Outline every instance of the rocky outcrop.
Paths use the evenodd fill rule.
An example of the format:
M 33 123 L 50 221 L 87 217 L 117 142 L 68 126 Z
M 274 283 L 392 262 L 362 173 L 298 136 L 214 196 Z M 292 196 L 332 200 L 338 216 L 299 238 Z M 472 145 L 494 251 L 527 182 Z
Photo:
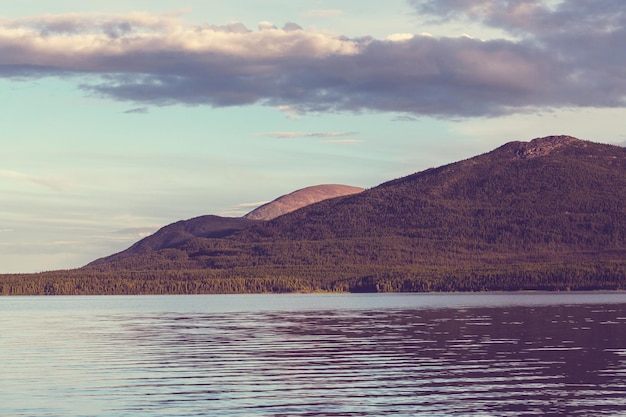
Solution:
M 534 139 L 528 142 L 513 142 L 515 159 L 527 159 L 545 156 L 553 152 L 566 146 L 585 146 L 585 141 L 569 136 L 563 135 L 558 136 L 551 136 Z

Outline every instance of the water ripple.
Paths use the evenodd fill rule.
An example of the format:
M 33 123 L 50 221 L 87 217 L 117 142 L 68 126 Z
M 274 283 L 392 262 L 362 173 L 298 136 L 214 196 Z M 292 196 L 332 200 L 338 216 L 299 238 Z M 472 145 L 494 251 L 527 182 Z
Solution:
M 325 310 L 285 310 L 236 312 L 207 310 L 190 312 L 102 310 L 77 314 L 67 309 L 37 315 L 25 310 L 0 318 L 4 331 L 0 337 L 0 352 L 3 364 L 0 380 L 0 416 L 362 416 L 567 415 L 617 415 L 626 407 L 626 304 L 606 306 L 590 305 L 526 306 L 419 309 Z

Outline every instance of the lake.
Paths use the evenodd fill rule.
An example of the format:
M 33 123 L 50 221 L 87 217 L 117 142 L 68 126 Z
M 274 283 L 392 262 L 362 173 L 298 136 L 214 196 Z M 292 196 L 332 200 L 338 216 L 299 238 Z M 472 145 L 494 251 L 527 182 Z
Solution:
M 425 294 L 336 294 L 71 297 L 0 297 L 0 416 L 461 416 L 626 415 L 626 293 L 535 293 Z

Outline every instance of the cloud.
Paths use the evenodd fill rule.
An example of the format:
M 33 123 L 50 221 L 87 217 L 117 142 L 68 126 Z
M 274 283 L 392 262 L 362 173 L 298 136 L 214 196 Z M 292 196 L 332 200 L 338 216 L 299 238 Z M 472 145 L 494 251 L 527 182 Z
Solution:
M 146 107 L 138 107 L 140 108 L 135 108 L 124 111 L 124 114 L 147 114 L 149 111 L 150 110 Z
M 263 205 L 269 202 L 270 201 L 259 201 L 261 202 L 243 203 L 236 205 L 237 208 L 255 208 L 259 206 Z
M 293 120 L 299 120 L 303 114 L 303 112 L 297 108 L 293 106 L 287 105 L 278 105 L 276 108 L 280 111 L 284 113 L 288 119 Z
M 411 39 L 415 36 L 414 35 L 410 33 L 397 33 L 389 35 L 388 35 L 385 39 L 389 41 L 394 41 L 399 42 L 406 41 Z
M 362 140 L 354 139 L 334 139 L 332 140 L 327 140 L 323 141 L 326 143 L 339 144 L 354 144 L 363 142 Z
M 258 136 L 270 137 L 283 139 L 284 138 L 327 138 L 348 136 L 357 134 L 357 132 L 300 132 L 285 131 L 281 132 L 273 132 L 263 133 Z
M 592 34 L 602 33 L 606 34 L 623 28 L 626 15 L 622 2 L 618 0 L 599 0 L 595 1 L 565 0 L 557 1 L 549 0 L 409 0 L 419 13 L 426 14 L 437 18 L 441 21 L 458 20 L 478 21 L 492 27 L 496 27 L 523 37 L 544 38 L 550 35 L 560 34 L 572 36 L 588 36 Z
M 288 22 L 283 26 L 283 30 L 288 31 L 294 31 L 303 30 L 303 28 L 299 25 L 296 23 L 292 22 Z
M 116 230 L 112 233 L 114 234 L 123 236 L 128 239 L 144 238 L 153 234 L 160 227 L 156 226 L 144 226 L 142 227 L 133 227 Z
M 0 170 L 0 177 L 7 178 L 18 182 L 36 184 L 55 191 L 62 191 L 66 189 L 66 184 L 59 180 L 55 178 L 44 177 L 31 175 L 9 170 Z
M 267 21 L 263 21 L 258 24 L 258 29 L 261 30 L 278 30 L 277 26 L 276 26 L 272 23 Z
M 265 204 L 269 203 L 269 201 L 259 201 L 261 202 L 241 203 L 227 209 L 223 210 L 218 213 L 219 216 L 230 217 L 241 217 L 243 216 L 252 210 Z
M 317 9 L 315 10 L 310 10 L 302 15 L 306 18 L 312 19 L 325 18 L 330 18 L 338 16 L 342 14 L 342 11 L 338 9 Z
M 294 119 L 308 112 L 390 112 L 414 116 L 430 116 L 448 118 L 493 116 L 561 108 L 601 108 L 626 106 L 626 10 L 620 0 L 583 1 L 497 0 L 408 0 L 419 16 L 441 21 L 465 21 L 499 29 L 509 34 L 508 38 L 483 40 L 469 37 L 436 37 L 426 34 L 392 34 L 387 39 L 351 38 L 302 28 L 291 21 L 280 28 L 268 22 L 260 22 L 258 30 L 251 30 L 240 23 L 224 25 L 191 25 L 178 16 L 137 13 L 122 15 L 90 14 L 51 15 L 0 21 L 0 77 L 23 79 L 51 76 L 76 77 L 82 89 L 89 94 L 136 104 L 138 108 L 178 104 L 216 107 L 258 104 L 275 107 Z

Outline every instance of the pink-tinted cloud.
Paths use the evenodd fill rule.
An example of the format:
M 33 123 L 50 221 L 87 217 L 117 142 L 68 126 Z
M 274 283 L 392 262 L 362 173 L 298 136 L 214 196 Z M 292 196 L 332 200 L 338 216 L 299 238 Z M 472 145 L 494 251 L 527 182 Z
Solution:
M 250 30 L 239 22 L 222 26 L 188 24 L 179 16 L 139 13 L 124 15 L 53 15 L 14 20 L 0 20 L 0 77 L 22 78 L 53 76 L 75 76 L 83 89 L 91 94 L 133 103 L 137 107 L 174 104 L 218 106 L 261 104 L 285 110 L 294 118 L 305 112 L 370 111 L 446 117 L 488 116 L 563 107 L 623 107 L 626 103 L 626 19 L 622 0 L 579 1 L 568 0 L 558 3 L 535 0 L 410 0 L 411 4 L 420 15 L 432 19 L 473 21 L 509 32 L 508 39 L 479 40 L 468 37 L 435 37 L 427 35 L 392 34 L 386 39 L 352 38 L 309 30 L 291 22 L 280 27 L 270 22 L 261 22 L 257 30 Z
M 29 184 L 35 184 L 56 191 L 64 191 L 67 187 L 66 183 L 54 177 L 50 177 L 31 175 L 15 171 L 9 170 L 0 170 L 0 178 L 3 178 L 20 183 Z

